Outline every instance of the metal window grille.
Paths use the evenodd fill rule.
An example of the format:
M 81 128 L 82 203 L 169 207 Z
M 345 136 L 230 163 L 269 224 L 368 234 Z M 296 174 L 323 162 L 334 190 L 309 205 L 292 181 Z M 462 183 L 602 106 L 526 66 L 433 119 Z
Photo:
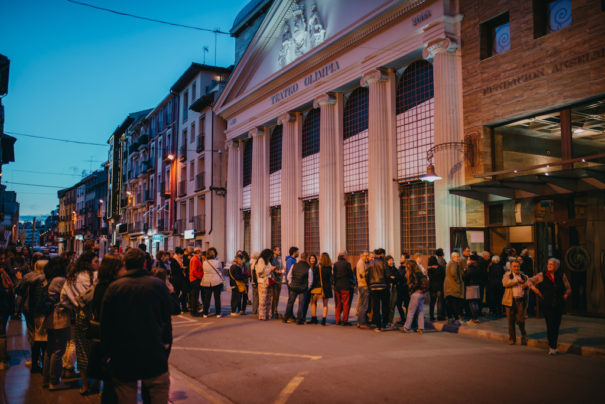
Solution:
M 344 161 L 344 189 L 345 193 L 365 190 L 368 186 L 368 106 L 369 92 L 367 88 L 361 87 L 353 91 L 349 96 L 344 107 L 343 114 Z
M 243 149 L 243 165 L 242 163 L 243 169 L 242 175 L 243 181 L 243 188 L 251 184 L 252 166 L 252 153 L 253 143 L 251 139 L 249 139 L 244 142 Z
M 243 249 L 246 251 L 250 252 L 251 244 L 251 234 L 250 217 L 251 213 L 250 210 L 244 210 L 242 212 L 244 235 L 244 244 Z
M 397 89 L 397 104 L 396 108 L 397 114 L 397 149 L 398 179 L 405 179 L 418 177 L 426 172 L 426 152 L 433 146 L 434 138 L 434 105 L 433 66 L 427 61 L 417 61 L 407 67 L 400 78 Z
M 366 190 L 365 192 L 352 193 L 346 194 L 345 198 L 346 220 L 346 247 L 349 254 L 356 256 L 360 255 L 362 251 L 369 249 L 368 207 L 368 194 Z
M 302 197 L 310 197 L 318 195 L 319 191 L 319 162 L 320 140 L 320 109 L 312 109 L 306 115 L 303 122 L 302 135 Z
M 270 140 L 269 173 L 273 173 L 277 171 L 281 170 L 282 146 L 282 125 L 278 125 L 273 129 Z
M 320 251 L 320 245 L 319 241 L 320 236 L 319 227 L 319 199 L 303 200 L 304 222 L 304 251 L 308 254 L 313 254 L 318 255 Z
M 430 183 L 419 181 L 400 185 L 401 221 L 401 245 L 402 251 L 412 254 L 418 252 L 424 255 L 431 254 L 435 248 L 435 214 L 434 185 Z
M 276 206 L 271 208 L 271 248 L 281 247 L 281 206 Z
M 270 174 L 270 188 L 269 192 L 270 200 L 270 206 L 276 206 L 281 205 L 281 170 Z

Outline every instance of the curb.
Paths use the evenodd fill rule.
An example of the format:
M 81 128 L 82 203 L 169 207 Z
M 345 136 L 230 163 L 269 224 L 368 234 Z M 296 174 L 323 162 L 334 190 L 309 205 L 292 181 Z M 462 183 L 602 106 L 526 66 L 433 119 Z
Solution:
M 494 331 L 484 330 L 470 326 L 461 326 L 440 322 L 436 322 L 426 321 L 427 328 L 432 328 L 440 332 L 446 332 L 478 338 L 487 339 L 505 343 L 508 342 L 508 335 L 500 333 Z M 605 359 L 605 349 L 559 342 L 557 348 L 559 352 L 567 353 L 596 358 Z M 528 338 L 527 346 L 538 348 L 546 350 L 549 348 L 546 340 L 532 338 Z M 519 336 L 516 343 L 520 345 L 521 341 Z

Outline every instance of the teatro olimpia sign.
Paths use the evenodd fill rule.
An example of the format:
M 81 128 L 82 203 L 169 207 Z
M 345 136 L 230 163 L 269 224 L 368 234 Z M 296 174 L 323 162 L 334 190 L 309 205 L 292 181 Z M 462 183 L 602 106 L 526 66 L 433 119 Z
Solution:
M 305 15 L 305 8 L 301 0 L 296 0 L 293 7 L 287 14 L 283 25 L 281 49 L 279 53 L 278 60 L 280 67 L 284 67 L 316 46 L 320 44 L 325 40 L 326 32 L 319 15 L 317 5 L 313 4 L 308 22 Z

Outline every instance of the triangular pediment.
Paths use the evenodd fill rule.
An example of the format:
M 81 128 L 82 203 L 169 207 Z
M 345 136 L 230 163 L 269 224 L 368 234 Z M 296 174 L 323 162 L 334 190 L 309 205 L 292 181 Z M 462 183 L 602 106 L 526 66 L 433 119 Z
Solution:
M 286 74 L 313 55 L 321 51 L 366 17 L 398 1 L 390 0 L 276 0 L 271 6 L 233 73 L 217 103 L 217 110 L 220 111 L 245 96 L 270 83 L 276 78 Z

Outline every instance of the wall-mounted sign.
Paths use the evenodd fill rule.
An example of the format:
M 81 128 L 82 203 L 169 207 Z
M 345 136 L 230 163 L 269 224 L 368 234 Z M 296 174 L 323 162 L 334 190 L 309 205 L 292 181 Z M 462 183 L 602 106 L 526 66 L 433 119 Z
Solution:
M 306 88 L 314 83 L 327 77 L 340 69 L 339 61 L 334 61 L 314 71 L 309 74 L 270 97 L 271 103 L 273 105 L 293 95 L 302 87 Z
M 194 239 L 195 237 L 195 231 L 193 230 L 185 230 L 184 233 L 184 239 Z
M 84 239 L 83 235 L 79 234 L 77 235 L 75 235 L 75 239 L 78 240 L 83 241 Z

